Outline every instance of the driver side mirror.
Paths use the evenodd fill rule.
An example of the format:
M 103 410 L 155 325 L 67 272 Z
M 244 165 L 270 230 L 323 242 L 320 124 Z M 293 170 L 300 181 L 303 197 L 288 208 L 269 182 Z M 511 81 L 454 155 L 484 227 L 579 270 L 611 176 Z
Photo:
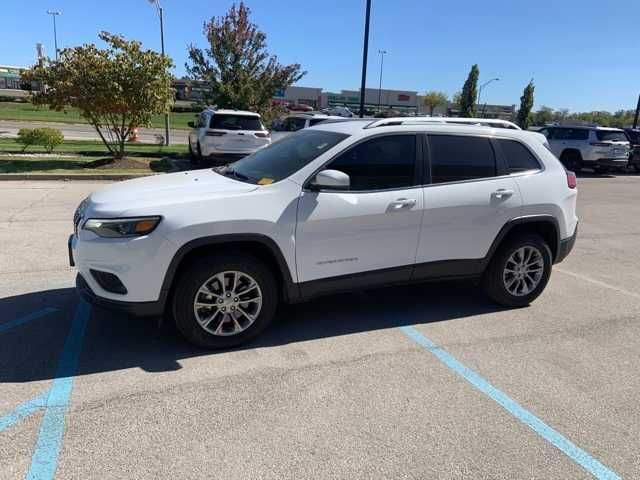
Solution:
M 310 188 L 315 191 L 324 189 L 331 190 L 349 190 L 350 186 L 350 177 L 342 171 L 327 169 L 319 172 L 309 184 Z
M 189 121 L 187 125 L 188 125 L 188 127 L 192 128 L 196 128 L 195 122 L 193 121 Z

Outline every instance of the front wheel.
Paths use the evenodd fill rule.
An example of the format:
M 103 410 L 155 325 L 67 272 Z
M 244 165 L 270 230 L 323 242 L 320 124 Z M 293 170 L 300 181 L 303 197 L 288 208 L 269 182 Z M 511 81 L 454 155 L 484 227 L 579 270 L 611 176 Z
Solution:
M 278 293 L 274 276 L 264 263 L 252 256 L 239 253 L 228 253 L 209 257 L 189 267 L 179 278 L 174 297 L 174 315 L 178 330 L 191 342 L 201 347 L 217 349 L 233 347 L 247 342 L 257 336 L 272 321 L 278 302 Z
M 527 234 L 516 237 L 499 249 L 492 260 L 482 279 L 482 284 L 485 291 L 492 300 L 501 305 L 512 307 L 520 307 L 528 305 L 540 295 L 548 283 L 552 267 L 552 257 L 550 248 L 544 240 L 538 235 Z

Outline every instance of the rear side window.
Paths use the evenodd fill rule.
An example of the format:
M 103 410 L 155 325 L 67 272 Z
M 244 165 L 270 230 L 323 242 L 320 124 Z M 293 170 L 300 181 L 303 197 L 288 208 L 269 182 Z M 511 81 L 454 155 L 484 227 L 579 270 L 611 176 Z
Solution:
M 514 173 L 535 170 L 539 170 L 540 166 L 537 160 L 529 150 L 524 145 L 517 141 L 502 139 L 497 139 L 498 142 L 506 160 L 509 173 Z
M 488 178 L 496 176 L 496 160 L 492 145 L 488 138 L 466 136 L 430 135 L 429 139 L 431 164 L 432 184 L 460 181 L 482 178 Z
M 588 140 L 589 130 L 582 128 L 556 128 L 553 137 L 554 140 L 579 140 L 581 141 Z
M 261 131 L 263 128 L 259 117 L 248 116 L 244 115 L 222 114 L 214 114 L 211 119 L 209 128 L 215 129 L 238 130 Z
M 614 131 L 600 130 L 596 130 L 596 136 L 599 141 L 625 142 L 629 141 L 627 137 L 623 131 Z
M 326 119 L 322 118 L 319 118 L 321 119 L 311 119 L 310 122 L 310 126 L 313 126 L 318 124 L 324 121 Z
M 337 158 L 326 168 L 342 171 L 350 177 L 352 191 L 377 190 L 407 187 L 415 185 L 416 155 L 416 135 L 388 135 L 366 141 L 348 150 Z

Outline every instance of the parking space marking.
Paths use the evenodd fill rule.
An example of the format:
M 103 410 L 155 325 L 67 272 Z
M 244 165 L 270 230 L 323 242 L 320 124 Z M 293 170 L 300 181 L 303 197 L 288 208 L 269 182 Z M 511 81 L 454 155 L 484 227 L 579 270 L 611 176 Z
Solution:
M 623 294 L 639 299 L 640 299 L 640 294 L 638 293 L 627 290 L 621 288 L 593 278 L 587 276 L 562 269 L 563 268 L 554 267 L 554 271 L 558 271 L 559 272 L 582 280 L 617 292 Z
M 84 335 L 91 311 L 90 306 L 82 300 L 76 309 L 71 328 L 60 357 L 56 373 L 46 401 L 46 409 L 42 420 L 38 437 L 32 457 L 31 464 L 26 478 L 30 480 L 47 480 L 54 479 L 65 428 L 65 418 L 73 388 L 74 378 L 83 343 Z
M 430 352 L 451 370 L 465 379 L 472 385 L 497 403 L 518 420 L 529 427 L 544 439 L 556 447 L 576 463 L 581 466 L 595 477 L 602 480 L 619 480 L 621 477 L 574 444 L 560 433 L 546 424 L 540 419 L 520 405 L 503 392 L 496 388 L 474 371 L 465 366 L 446 351 L 434 343 L 412 326 L 399 327 L 405 335 Z
M 42 394 L 20 405 L 11 412 L 1 417 L 0 418 L 0 432 L 1 432 L 39 410 L 44 408 L 48 392 Z
M 54 312 L 58 311 L 58 309 L 51 307 L 47 307 L 19 318 L 0 325 L 0 334 L 4 333 L 18 326 L 22 325 L 31 321 L 42 317 Z

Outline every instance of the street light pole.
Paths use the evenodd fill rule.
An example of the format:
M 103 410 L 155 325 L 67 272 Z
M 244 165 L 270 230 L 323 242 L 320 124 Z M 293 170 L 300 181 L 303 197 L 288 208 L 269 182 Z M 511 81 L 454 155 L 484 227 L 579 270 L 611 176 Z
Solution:
M 155 5 L 157 9 L 159 17 L 160 26 L 161 46 L 161 54 L 163 58 L 165 57 L 164 36 L 164 23 L 163 8 L 160 4 L 160 0 L 149 0 L 150 3 Z M 170 136 L 169 115 L 167 112 L 165 115 L 165 144 L 167 147 L 170 143 Z
M 381 91 L 382 81 L 383 69 L 384 55 L 388 53 L 386 50 L 378 50 L 378 54 L 379 53 L 381 57 L 380 72 L 379 85 L 378 106 L 378 110 L 380 113 L 381 107 Z
M 368 52 L 369 30 L 370 20 L 371 0 L 367 0 L 366 3 L 365 29 L 364 36 L 363 57 L 362 70 L 362 74 L 360 96 L 360 118 L 363 118 L 364 114 L 364 110 L 365 90 L 366 82 L 367 62 Z
M 640 112 L 640 96 L 639 94 L 637 106 L 634 118 L 633 128 L 636 129 L 638 125 L 638 123 Z
M 491 83 L 495 81 L 499 81 L 501 79 L 499 78 L 493 78 L 480 85 L 479 89 L 478 90 L 477 100 L 477 104 L 480 105 L 480 101 L 482 90 Z
M 58 53 L 57 34 L 56 17 L 62 14 L 58 11 L 47 10 L 47 14 L 51 15 L 53 20 L 54 38 L 54 44 L 56 61 L 58 61 Z

